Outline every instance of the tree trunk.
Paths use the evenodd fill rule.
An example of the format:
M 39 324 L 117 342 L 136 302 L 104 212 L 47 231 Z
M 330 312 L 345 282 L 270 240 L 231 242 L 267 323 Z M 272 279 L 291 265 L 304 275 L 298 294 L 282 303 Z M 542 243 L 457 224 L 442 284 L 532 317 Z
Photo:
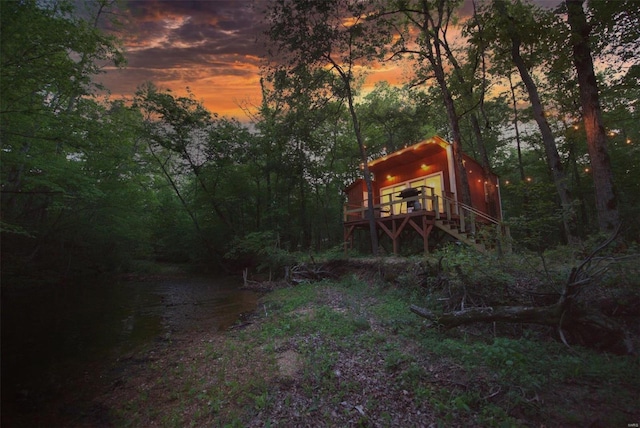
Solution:
M 420 316 L 441 325 L 447 329 L 467 324 L 479 322 L 492 322 L 499 321 L 504 322 L 527 323 L 532 323 L 553 326 L 559 325 L 562 309 L 556 304 L 551 306 L 537 307 L 514 306 L 502 307 L 486 307 L 470 308 L 459 311 L 438 315 L 424 308 L 419 307 L 415 305 L 411 305 L 410 310 Z
M 543 107 L 536 86 L 520 53 L 521 40 L 516 26 L 508 13 L 504 0 L 496 0 L 494 3 L 498 11 L 506 21 L 509 37 L 511 41 L 511 57 L 518 71 L 527 91 L 531 104 L 534 118 L 540 130 L 548 166 L 550 168 L 563 211 L 568 214 L 571 209 L 571 198 L 563 166 L 560 158 L 552 131 L 545 117 Z M 575 216 L 563 215 L 563 227 L 569 243 L 577 242 L 574 229 Z
M 553 133 L 545 116 L 543 107 L 535 83 L 532 78 L 520 53 L 520 41 L 518 36 L 514 33 L 511 34 L 512 46 L 512 59 L 518 70 L 522 80 L 526 88 L 531 104 L 534 118 L 540 130 L 548 166 L 550 168 L 563 211 L 568 214 L 571 210 L 571 205 L 572 199 L 568 188 L 566 176 L 562 162 L 558 152 Z M 573 215 L 569 216 L 563 214 L 563 224 L 565 233 L 569 243 L 573 243 L 577 242 L 577 237 L 575 236 L 573 224 L 575 220 Z
M 476 111 L 470 111 L 470 118 L 473 132 L 480 154 L 480 158 L 483 171 L 483 179 L 488 185 L 486 186 L 487 196 L 488 214 L 497 218 L 498 214 L 496 188 L 491 180 L 491 168 L 488 154 Z M 473 88 L 465 79 L 462 68 L 458 62 L 445 37 L 443 37 L 442 43 L 448 59 L 454 68 L 457 79 L 461 85 L 462 89 L 462 94 L 466 99 L 467 103 L 471 106 L 474 102 L 474 97 Z M 484 88 L 482 88 L 482 98 L 484 93 Z M 471 206 L 470 199 L 467 204 Z M 481 110 L 483 105 L 481 101 Z
M 578 78 L 580 97 L 594 184 L 599 228 L 601 232 L 612 232 L 620 222 L 618 203 L 607 147 L 606 134 L 603 123 L 598 90 L 589 41 L 591 27 L 587 22 L 583 7 L 583 0 L 566 0 L 568 18 L 568 22 L 571 28 L 571 41 L 573 48 L 573 58 Z
M 520 174 L 520 178 L 523 183 L 525 181 L 526 177 L 523 164 L 521 146 L 521 142 L 519 128 L 518 124 L 519 120 L 518 114 L 517 103 L 515 95 L 515 89 L 511 77 L 509 73 L 508 78 L 510 86 L 510 90 L 512 99 L 512 104 L 514 113 L 514 117 L 513 121 L 516 140 L 518 161 L 518 169 Z
M 414 313 L 447 329 L 472 323 L 501 322 L 538 324 L 558 328 L 559 336 L 566 342 L 565 331 L 579 344 L 602 350 L 606 350 L 621 354 L 628 354 L 633 353 L 633 347 L 627 339 L 627 335 L 623 326 L 613 319 L 597 311 L 579 307 L 563 308 L 563 304 L 559 302 L 553 305 L 539 307 L 519 306 L 471 308 L 459 311 L 438 315 L 424 308 L 412 304 L 410 310 Z
M 367 188 L 368 201 L 367 212 L 370 234 L 372 254 L 378 256 L 378 237 L 376 227 L 373 186 L 371 180 L 366 150 L 353 100 L 353 95 L 351 91 L 350 79 L 341 72 L 347 91 L 348 103 L 353 125 L 361 156 L 363 167 L 364 180 Z
M 444 0 L 440 0 L 438 4 L 438 14 L 434 20 L 433 12 L 427 2 L 423 2 L 422 6 L 422 10 L 424 22 L 420 29 L 422 33 L 426 47 L 424 54 L 432 67 L 441 92 L 447 115 L 451 127 L 452 137 L 453 151 L 457 175 L 461 186 L 460 190 L 463 204 L 471 205 L 471 194 L 465 167 L 463 161 L 462 142 L 459 121 L 455 108 L 454 101 L 446 80 L 446 74 L 442 63 L 443 55 L 441 48 L 444 44 L 439 38 L 443 19 L 448 23 L 450 17 L 444 13 Z
M 452 132 L 453 146 L 453 153 L 457 171 L 457 175 L 460 181 L 461 186 L 462 202 L 467 205 L 471 206 L 471 196 L 466 169 L 464 165 L 463 158 L 462 141 L 458 118 L 455 109 L 453 98 L 446 84 L 442 67 L 440 66 L 440 72 L 435 75 L 441 74 L 442 83 L 440 81 L 440 86 Z

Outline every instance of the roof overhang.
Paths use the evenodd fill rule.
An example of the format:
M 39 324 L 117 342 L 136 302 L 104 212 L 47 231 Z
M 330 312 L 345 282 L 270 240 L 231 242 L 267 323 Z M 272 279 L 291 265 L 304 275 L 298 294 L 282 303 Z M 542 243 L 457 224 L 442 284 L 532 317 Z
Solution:
M 417 161 L 440 152 L 451 144 L 436 135 L 426 140 L 376 159 L 368 163 L 369 170 L 374 173 L 389 169 Z

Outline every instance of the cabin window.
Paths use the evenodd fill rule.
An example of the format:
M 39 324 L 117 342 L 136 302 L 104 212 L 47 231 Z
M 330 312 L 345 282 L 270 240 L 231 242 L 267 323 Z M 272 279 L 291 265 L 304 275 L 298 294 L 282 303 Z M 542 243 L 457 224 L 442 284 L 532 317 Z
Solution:
M 442 171 L 437 173 L 385 187 L 380 189 L 381 216 L 384 217 L 392 215 L 403 214 L 407 213 L 407 205 L 399 195 L 408 185 L 413 188 L 422 190 L 418 200 L 422 209 L 426 209 L 430 211 L 434 211 L 434 195 L 438 195 L 438 209 L 442 212 L 443 203 L 442 199 L 443 179 Z

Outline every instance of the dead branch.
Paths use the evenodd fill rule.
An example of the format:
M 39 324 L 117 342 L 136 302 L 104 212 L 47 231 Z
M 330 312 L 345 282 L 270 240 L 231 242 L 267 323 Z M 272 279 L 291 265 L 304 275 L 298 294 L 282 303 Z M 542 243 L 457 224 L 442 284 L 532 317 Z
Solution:
M 619 231 L 619 227 L 612 236 L 599 246 L 583 261 L 571 271 L 566 284 L 558 300 L 553 305 L 539 306 L 525 306 L 473 307 L 441 314 L 437 314 L 425 308 L 411 304 L 410 311 L 446 329 L 473 323 L 498 322 L 521 323 L 529 323 L 548 326 L 556 328 L 563 343 L 570 346 L 565 332 L 570 333 L 579 343 L 620 353 L 634 353 L 628 338 L 628 334 L 624 326 L 596 309 L 584 307 L 578 304 L 575 299 L 579 292 L 597 276 L 604 272 L 603 268 L 597 267 L 590 269 L 592 261 L 597 254 L 613 242 Z
M 324 264 L 318 264 L 314 263 L 308 264 L 302 263 L 292 267 L 290 270 L 290 280 L 294 283 L 299 283 L 313 281 L 319 281 L 323 279 L 335 279 L 336 275 L 326 268 Z
M 476 307 L 438 315 L 429 310 L 415 305 L 411 305 L 410 310 L 414 313 L 420 316 L 436 323 L 446 328 L 451 328 L 466 324 L 478 322 L 500 322 L 533 323 L 554 326 L 558 324 L 561 314 L 557 305 L 542 307 L 510 306 L 502 307 Z

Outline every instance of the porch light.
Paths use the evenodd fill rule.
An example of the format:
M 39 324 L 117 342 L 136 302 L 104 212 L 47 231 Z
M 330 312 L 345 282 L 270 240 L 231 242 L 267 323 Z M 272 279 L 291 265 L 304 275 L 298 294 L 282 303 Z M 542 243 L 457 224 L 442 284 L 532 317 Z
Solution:
M 428 165 L 427 165 L 423 163 L 422 165 L 421 163 L 421 169 L 423 170 L 427 170 L 429 168 Z
M 388 180 L 392 180 L 394 177 L 391 175 L 387 175 L 386 178 Z

